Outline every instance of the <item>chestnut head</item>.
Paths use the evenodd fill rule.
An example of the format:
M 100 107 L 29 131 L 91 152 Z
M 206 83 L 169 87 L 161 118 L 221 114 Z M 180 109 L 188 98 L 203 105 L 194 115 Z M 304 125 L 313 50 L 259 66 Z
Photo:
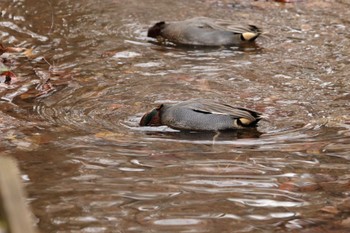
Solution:
M 161 32 L 164 28 L 165 27 L 165 23 L 166 22 L 162 21 L 160 22 L 159 22 L 154 25 L 150 28 L 149 27 L 147 35 L 148 37 L 157 38 L 159 36 L 161 36 Z

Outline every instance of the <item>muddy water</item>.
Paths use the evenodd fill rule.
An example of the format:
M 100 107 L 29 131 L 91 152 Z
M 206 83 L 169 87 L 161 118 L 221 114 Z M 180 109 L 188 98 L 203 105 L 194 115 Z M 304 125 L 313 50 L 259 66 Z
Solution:
M 3 0 L 1 4 L 0 38 L 4 45 L 32 48 L 35 56 L 31 59 L 22 56 L 6 57 L 6 63 L 18 77 L 9 86 L 1 85 L 0 120 L 0 155 L 11 155 L 19 160 L 32 208 L 41 232 L 314 232 L 331 230 L 338 232 L 348 232 L 349 222 L 350 170 L 350 102 L 349 65 L 350 61 L 349 6 L 348 1 L 306 1 L 284 4 L 268 1 L 135 1 L 105 1 Z M 219 135 L 215 142 L 211 133 L 183 133 L 164 127 L 153 128 L 136 126 L 142 114 L 162 102 L 171 102 L 204 97 L 257 109 L 269 116 L 269 120 L 261 123 L 257 132 L 241 132 Z M 257 40 L 257 46 L 250 48 L 189 49 L 159 46 L 149 42 L 146 36 L 147 27 L 160 20 L 179 20 L 194 16 L 204 16 L 229 19 L 256 24 L 264 28 L 268 35 Z M 43 77 L 49 77 L 54 88 L 48 93 L 38 95 L 38 86 Z

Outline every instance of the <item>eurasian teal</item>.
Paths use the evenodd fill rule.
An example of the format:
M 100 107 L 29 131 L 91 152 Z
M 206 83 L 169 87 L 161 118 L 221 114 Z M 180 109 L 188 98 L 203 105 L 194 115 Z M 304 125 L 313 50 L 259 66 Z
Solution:
M 162 21 L 149 28 L 147 36 L 158 39 L 159 42 L 169 41 L 176 44 L 199 46 L 231 46 L 235 45 L 237 46 L 253 42 L 262 32 L 262 30 L 256 26 L 252 25 L 236 25 L 229 21 L 223 20 L 218 20 L 205 17 L 197 17 L 190 19 L 169 23 Z
M 242 107 L 237 107 L 215 101 L 203 99 L 196 99 L 173 104 L 162 104 L 143 116 L 140 122 L 140 126 L 156 126 L 165 125 L 172 128 L 181 130 L 204 131 L 216 131 L 240 129 L 256 127 L 258 122 L 262 119 L 262 114 L 256 111 Z

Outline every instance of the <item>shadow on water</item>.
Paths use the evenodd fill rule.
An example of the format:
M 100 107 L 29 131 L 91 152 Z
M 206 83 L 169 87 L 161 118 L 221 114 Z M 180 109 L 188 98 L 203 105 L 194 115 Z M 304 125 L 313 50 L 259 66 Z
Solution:
M 200 142 L 205 140 L 206 142 L 210 141 L 214 144 L 219 141 L 228 141 L 240 139 L 259 138 L 262 133 L 255 129 L 247 129 L 245 130 L 233 130 L 229 131 L 211 132 L 192 132 L 188 131 L 168 132 L 159 132 L 143 130 L 147 136 L 171 139 L 182 141 L 188 141 L 192 143 Z
M 251 51 L 257 52 L 262 50 L 263 48 L 256 43 L 243 43 L 242 45 L 238 46 L 209 46 L 193 45 L 175 44 L 171 42 L 167 42 L 163 43 L 153 39 L 147 39 L 147 42 L 155 46 L 160 46 L 166 48 L 172 48 L 181 49 L 187 51 L 195 51 L 208 52 L 216 50 L 221 50 L 238 51 L 242 51 L 247 52 Z

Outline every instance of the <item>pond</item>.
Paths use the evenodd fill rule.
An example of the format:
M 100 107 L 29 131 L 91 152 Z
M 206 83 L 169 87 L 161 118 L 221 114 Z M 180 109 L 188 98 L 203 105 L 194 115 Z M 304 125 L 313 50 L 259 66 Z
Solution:
M 3 53 L 2 63 L 17 75 L 10 85 L 0 83 L 0 154 L 14 156 L 19 161 L 30 204 L 41 232 L 348 232 L 350 225 L 350 88 L 349 75 L 350 53 L 350 4 L 347 0 L 301 1 L 282 3 L 273 1 L 213 0 L 176 1 L 60 0 L 2 0 L 1 7 L 0 36 L 2 45 L 33 49 L 30 57 Z M 214 133 L 181 132 L 164 127 L 139 127 L 138 122 L 143 114 L 163 102 L 177 102 L 193 98 L 207 98 L 252 108 L 264 113 L 269 119 L 259 124 L 258 133 L 247 131 L 220 134 L 213 142 Z M 159 20 L 174 21 L 195 17 L 204 16 L 252 24 L 262 27 L 267 34 L 256 39 L 256 46 L 251 48 L 219 48 L 213 49 L 161 46 L 149 41 L 146 30 Z

